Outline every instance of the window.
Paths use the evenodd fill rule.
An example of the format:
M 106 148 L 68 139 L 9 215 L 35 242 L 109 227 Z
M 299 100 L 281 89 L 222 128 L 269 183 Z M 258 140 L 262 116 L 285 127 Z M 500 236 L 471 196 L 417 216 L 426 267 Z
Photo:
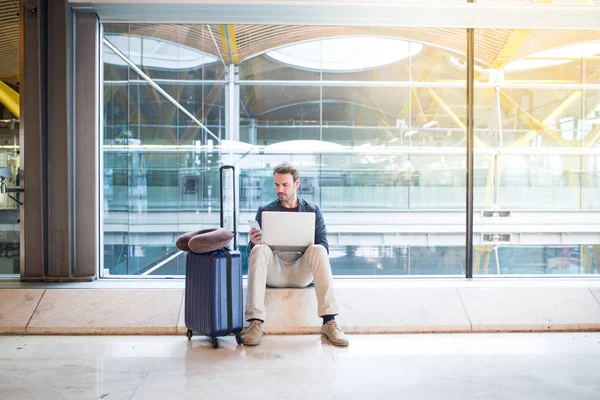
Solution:
M 530 31 L 518 48 L 501 53 L 514 32 L 507 30 L 477 30 L 475 89 L 475 248 L 473 254 L 465 254 L 466 133 L 466 35 L 463 29 L 351 27 L 235 26 L 238 55 L 226 53 L 207 25 L 107 24 L 105 28 L 103 173 L 104 185 L 104 275 L 181 276 L 185 271 L 184 257 L 173 244 L 180 233 L 219 225 L 219 166 L 233 163 L 238 171 L 239 243 L 246 262 L 247 225 L 259 206 L 274 199 L 272 167 L 285 160 L 300 166 L 301 176 L 300 196 L 321 206 L 327 224 L 332 268 L 336 275 L 406 276 L 411 275 L 463 276 L 466 257 L 473 257 L 476 275 L 596 274 L 600 243 L 594 219 L 599 206 L 600 169 L 599 123 L 600 113 L 598 59 L 599 32 Z

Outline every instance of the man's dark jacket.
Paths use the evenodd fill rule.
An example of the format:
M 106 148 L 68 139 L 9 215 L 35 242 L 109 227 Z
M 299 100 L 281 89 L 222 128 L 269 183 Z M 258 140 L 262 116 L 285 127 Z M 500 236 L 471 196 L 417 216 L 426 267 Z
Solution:
M 316 204 L 312 203 L 298 197 L 298 212 L 311 212 L 315 213 L 315 232 L 314 243 L 323 246 L 329 254 L 329 248 L 327 238 L 326 228 L 321 210 L 319 208 Z M 262 223 L 261 219 L 263 211 L 282 211 L 282 206 L 280 200 L 278 199 L 268 204 L 258 208 L 255 219 L 262 228 Z M 254 246 L 253 242 L 248 242 L 248 254 Z

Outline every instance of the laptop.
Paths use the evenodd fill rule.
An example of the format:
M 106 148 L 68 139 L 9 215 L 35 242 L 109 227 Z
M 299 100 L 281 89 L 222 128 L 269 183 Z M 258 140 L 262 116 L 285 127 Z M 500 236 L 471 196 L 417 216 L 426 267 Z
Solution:
M 309 212 L 283 212 L 263 211 L 261 217 L 262 221 L 262 243 L 270 246 L 273 251 L 288 252 L 304 252 L 309 246 L 314 244 L 315 228 L 315 213 Z

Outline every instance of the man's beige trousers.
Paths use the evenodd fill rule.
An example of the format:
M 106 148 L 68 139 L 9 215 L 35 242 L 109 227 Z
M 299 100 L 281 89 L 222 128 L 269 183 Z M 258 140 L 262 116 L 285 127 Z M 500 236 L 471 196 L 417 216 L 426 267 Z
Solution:
M 330 263 L 326 249 L 320 245 L 313 245 L 307 248 L 303 256 L 290 263 L 285 263 L 266 245 L 256 245 L 251 252 L 249 261 L 247 301 L 245 319 L 260 319 L 264 321 L 266 317 L 265 296 L 266 286 L 282 288 L 284 287 L 299 288 L 308 286 L 314 279 L 315 289 L 318 305 L 318 316 L 338 314 L 337 302 L 333 290 L 333 281 Z

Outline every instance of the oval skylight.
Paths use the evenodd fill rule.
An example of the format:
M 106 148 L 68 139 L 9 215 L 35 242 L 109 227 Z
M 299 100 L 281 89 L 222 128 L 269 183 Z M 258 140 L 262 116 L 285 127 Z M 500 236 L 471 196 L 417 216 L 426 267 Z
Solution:
M 105 35 L 106 39 L 124 54 L 132 60 L 136 65 L 151 68 L 175 70 L 193 69 L 205 64 L 209 64 L 219 60 L 214 56 L 203 52 L 199 50 L 160 39 L 154 38 L 120 35 Z M 104 45 L 103 61 L 114 65 L 127 66 L 125 62 L 111 50 Z
M 600 54 L 600 42 L 591 42 L 587 43 L 582 43 L 546 50 L 509 63 L 503 69 L 504 71 L 513 72 L 523 71 L 549 67 L 568 63 L 581 58 L 595 56 Z M 466 69 L 466 61 L 458 59 L 454 57 L 448 57 L 451 63 L 462 69 Z M 475 70 L 486 74 L 489 70 L 476 65 Z
M 267 52 L 267 56 L 287 65 L 310 70 L 322 70 L 332 72 L 346 72 L 370 69 L 393 63 L 418 54 L 423 48 L 422 44 L 409 42 L 404 40 L 378 37 L 337 37 L 317 40 L 291 45 Z
M 506 71 L 520 71 L 565 64 L 579 58 L 593 56 L 600 54 L 600 42 L 591 42 L 587 43 L 581 43 L 543 51 L 510 63 L 503 69 Z

